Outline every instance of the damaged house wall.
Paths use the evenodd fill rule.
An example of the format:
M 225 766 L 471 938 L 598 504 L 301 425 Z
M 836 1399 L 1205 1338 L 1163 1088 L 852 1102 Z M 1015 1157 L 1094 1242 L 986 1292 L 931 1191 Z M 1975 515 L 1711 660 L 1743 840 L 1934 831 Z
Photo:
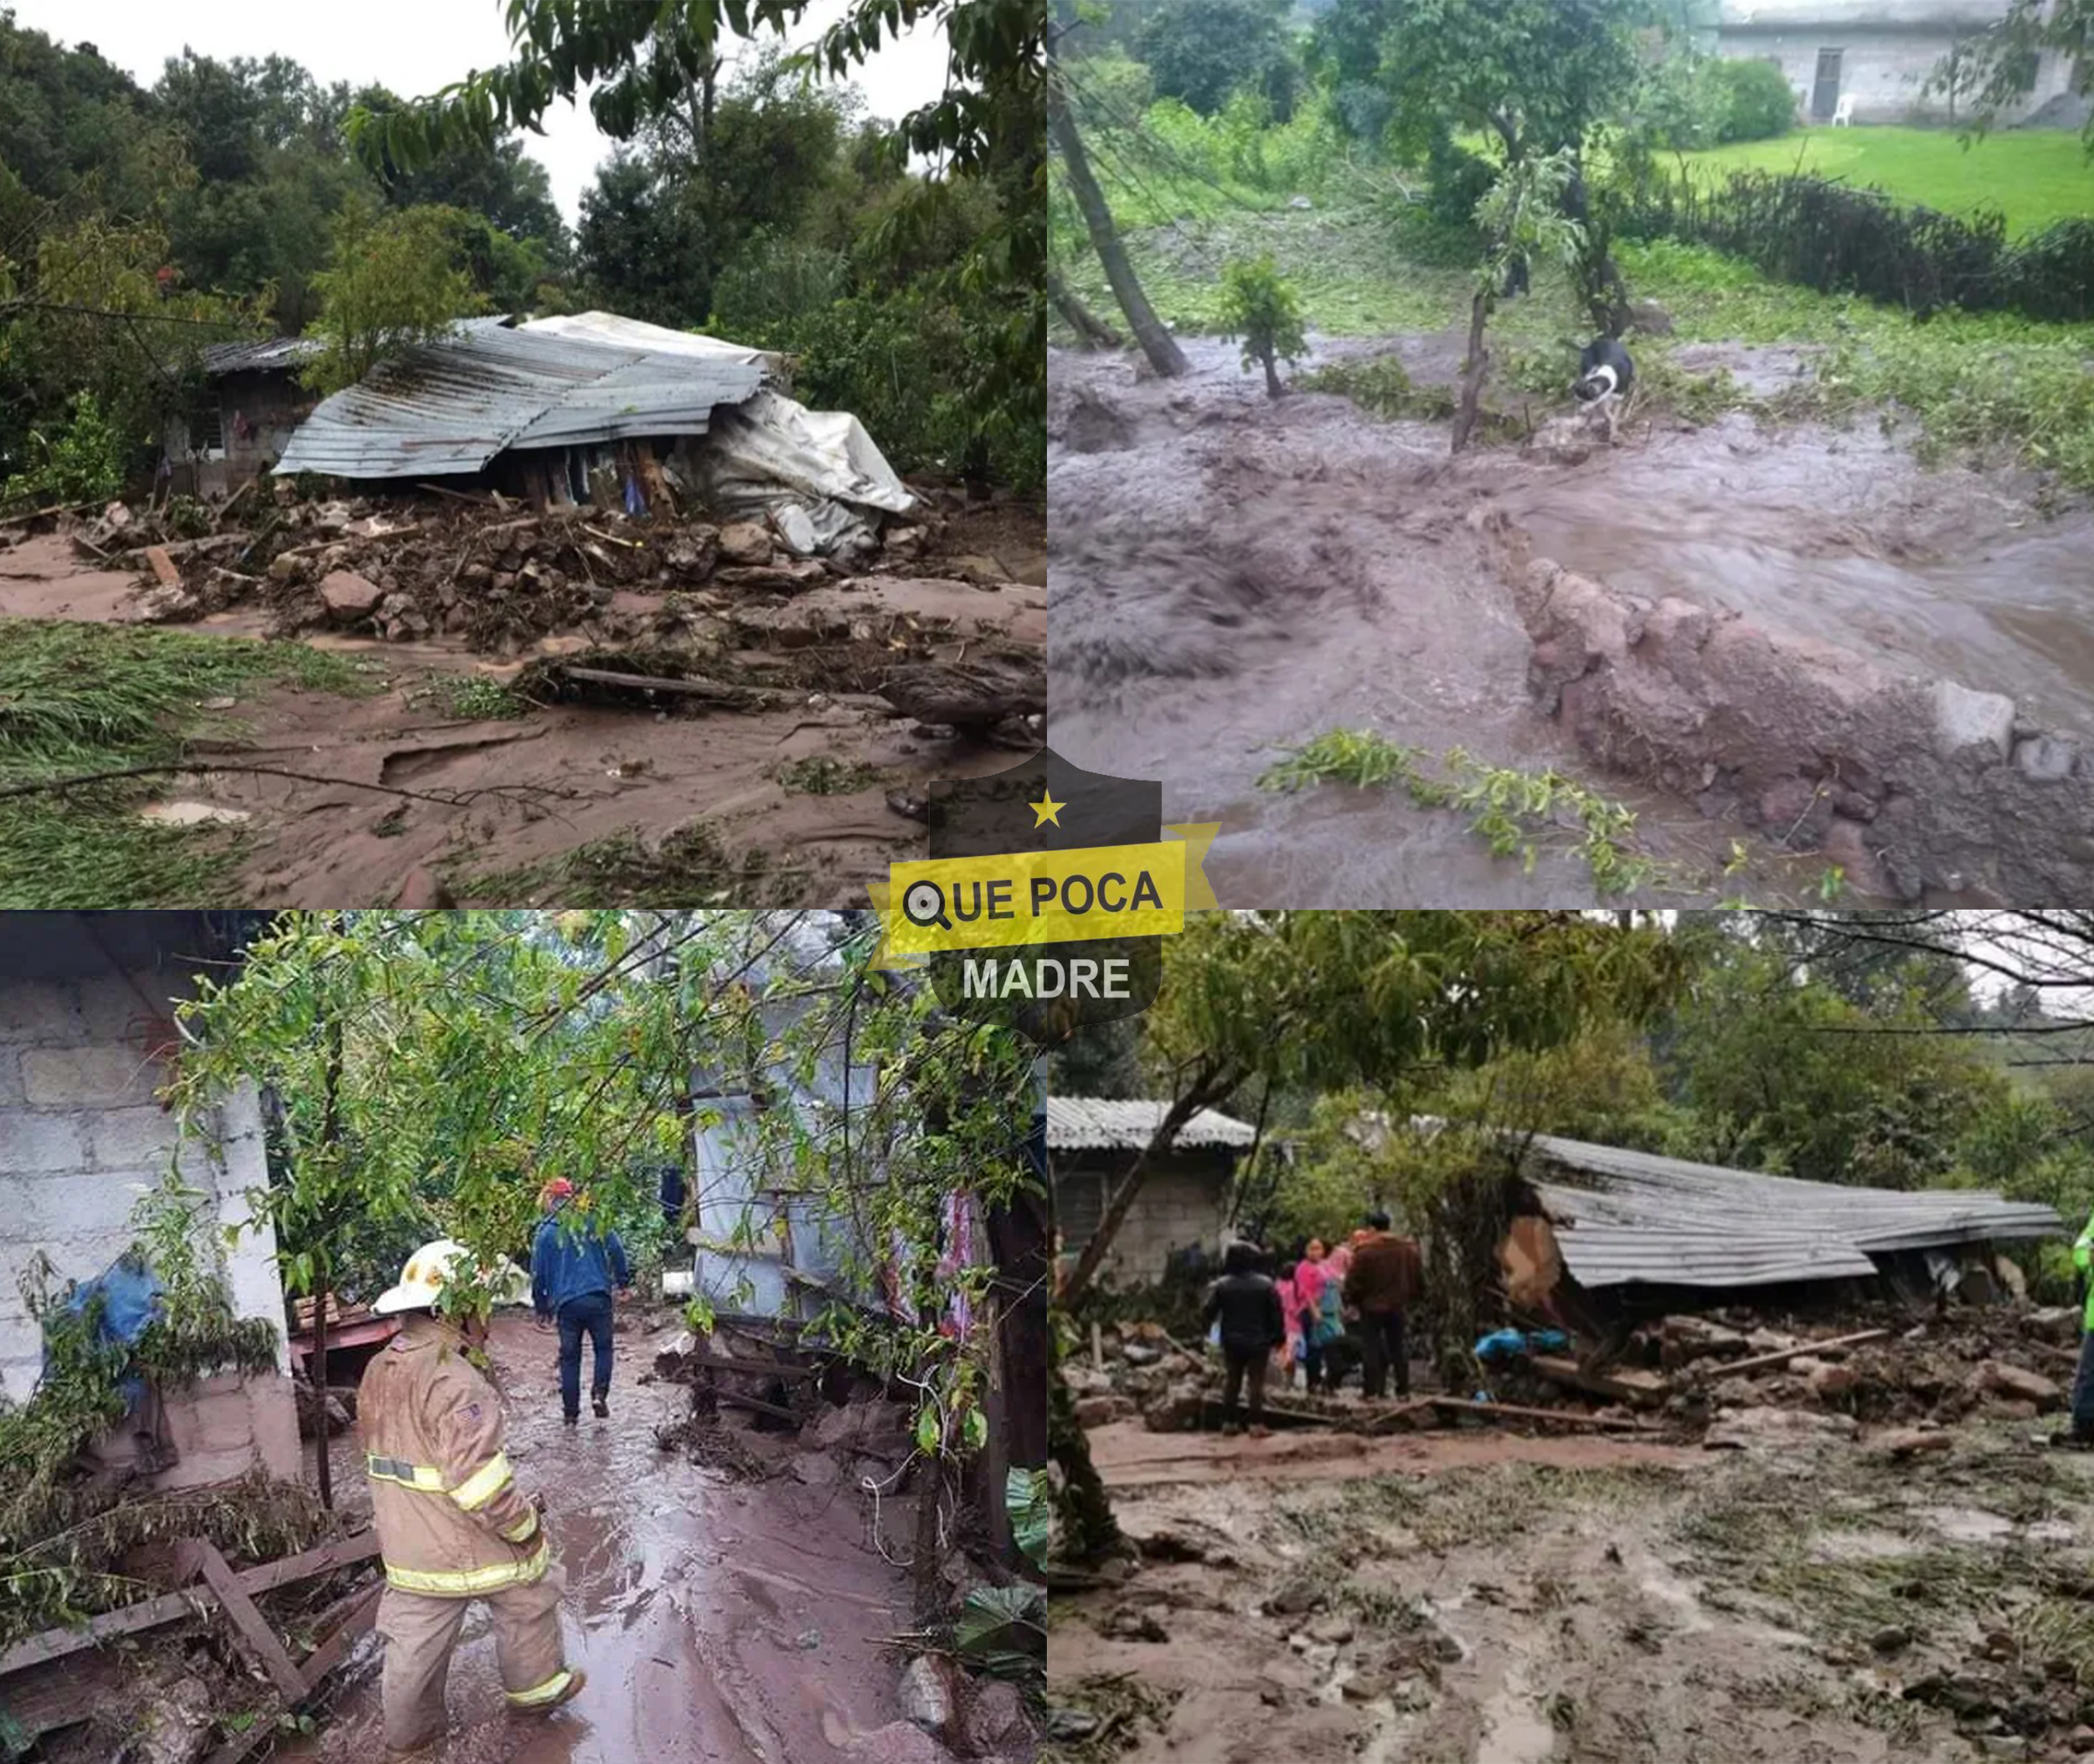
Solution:
M 218 1108 L 213 1145 L 181 1142 L 175 1118 L 154 1099 L 163 1074 L 158 1055 L 173 1045 L 172 1003 L 191 992 L 186 956 L 222 961 L 229 946 L 204 915 L 18 913 L 0 919 L 0 1394 L 18 1403 L 29 1396 L 41 1372 L 41 1335 L 18 1285 L 39 1252 L 53 1265 L 54 1289 L 100 1275 L 133 1240 L 132 1214 L 142 1196 L 162 1181 L 179 1148 L 183 1180 L 214 1195 L 219 1227 L 246 1223 L 245 1189 L 267 1182 L 259 1099 L 247 1088 Z M 216 1375 L 167 1398 L 168 1431 L 178 1459 L 150 1484 L 157 1488 L 190 1487 L 242 1474 L 258 1461 L 278 1477 L 298 1473 L 298 1436 L 272 1232 L 243 1232 L 222 1267 L 237 1314 L 270 1321 L 279 1334 L 279 1376 Z
M 277 339 L 263 343 L 213 345 L 203 353 L 206 385 L 200 410 L 169 419 L 164 437 L 172 493 L 219 498 L 276 463 L 317 401 L 297 379 L 298 369 L 311 351 L 304 339 Z
M 1256 1141 L 1255 1127 L 1215 1111 L 1204 1109 L 1186 1123 L 1170 1153 L 1148 1160 L 1140 1191 L 1114 1239 L 1102 1270 L 1112 1282 L 1124 1287 L 1152 1284 L 1164 1279 L 1173 1255 L 1194 1247 L 1213 1255 L 1222 1247 L 1229 1226 L 1229 1204 L 1238 1156 Z M 1047 1100 L 1046 1138 L 1056 1220 L 1065 1256 L 1078 1254 L 1089 1243 L 1113 1190 L 1160 1125 L 1169 1105 L 1158 1100 L 1123 1101 L 1054 1096 Z

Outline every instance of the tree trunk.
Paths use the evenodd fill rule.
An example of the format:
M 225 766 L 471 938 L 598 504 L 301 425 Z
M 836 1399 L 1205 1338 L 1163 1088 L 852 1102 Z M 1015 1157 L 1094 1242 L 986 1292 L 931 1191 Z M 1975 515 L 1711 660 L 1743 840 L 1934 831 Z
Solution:
M 1158 318 L 1139 284 L 1103 195 L 1092 172 L 1076 126 L 1050 67 L 1048 101 L 1051 135 L 1063 161 L 1090 240 L 1134 336 L 1153 370 L 1163 377 L 1178 377 L 1188 372 L 1189 364 L 1175 341 Z
M 1151 1159 L 1168 1151 L 1185 1123 L 1201 1109 L 1217 1101 L 1235 1086 L 1233 1081 L 1224 1084 L 1220 1074 L 1207 1070 L 1176 1101 L 1112 1194 L 1095 1232 L 1062 1291 L 1062 1304 L 1072 1310 L 1086 1292 L 1139 1193 Z
M 1261 353 L 1261 359 L 1263 368 L 1266 389 L 1269 398 L 1277 400 L 1283 395 L 1284 389 L 1277 374 L 1274 354 L 1269 348 Z
M 1058 275 L 1050 271 L 1045 282 L 1050 297 L 1065 320 L 1076 333 L 1082 348 L 1116 349 L 1124 347 L 1124 340 L 1111 328 L 1090 311 L 1065 286 Z
M 1489 290 L 1479 287 L 1473 298 L 1468 344 L 1468 358 L 1461 400 L 1452 431 L 1452 451 L 1457 454 L 1466 448 L 1478 418 L 1480 395 L 1488 368 L 1488 353 L 1484 342 L 1484 330 L 1491 304 Z
M 1063 1486 L 1060 1498 L 1061 1527 L 1060 1558 L 1074 1566 L 1096 1562 L 1115 1552 L 1122 1540 L 1101 1481 L 1091 1462 L 1086 1438 L 1075 1417 L 1073 1397 L 1058 1373 L 1050 1378 L 1050 1442 L 1052 1462 L 1062 1473 Z
M 317 1284 L 314 1333 L 315 1339 L 311 1380 L 313 1388 L 316 1416 L 317 1467 L 319 1498 L 323 1509 L 333 1510 L 333 1493 L 331 1480 L 330 1440 L 327 1401 L 327 1308 L 330 1296 L 330 1285 L 324 1278 Z

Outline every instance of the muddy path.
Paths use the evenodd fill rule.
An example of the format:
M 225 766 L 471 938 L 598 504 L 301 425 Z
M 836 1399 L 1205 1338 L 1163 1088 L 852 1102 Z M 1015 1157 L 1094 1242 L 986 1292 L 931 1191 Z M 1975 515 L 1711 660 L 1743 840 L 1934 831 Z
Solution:
M 1336 727 L 1362 729 L 1432 754 L 1458 747 L 1496 767 L 1560 771 L 1636 812 L 1638 843 L 1668 874 L 1651 895 L 1797 899 L 1823 870 L 1679 797 L 1596 766 L 1534 708 L 1525 683 L 1531 646 L 1507 576 L 1505 540 L 1636 595 L 1672 596 L 1859 652 L 1895 673 L 1942 676 L 2014 697 L 2025 714 L 2061 731 L 2094 731 L 2094 650 L 2076 621 L 2077 586 L 2094 567 L 2094 525 L 2082 511 L 2046 516 L 2026 477 L 1921 467 L 1876 428 L 1762 427 L 1739 415 L 1695 431 L 1660 421 L 1631 424 L 1617 451 L 1564 464 L 1501 446 L 1449 459 L 1445 423 L 1376 420 L 1344 399 L 1306 393 L 1271 403 L 1227 345 L 1191 339 L 1192 375 L 1160 383 L 1122 357 L 1050 353 L 1051 741 L 1080 764 L 1165 780 L 1168 817 L 1225 822 L 1208 869 L 1224 904 L 1581 904 L 1598 898 L 1585 866 L 1546 843 L 1531 872 L 1492 857 L 1457 814 L 1416 808 L 1397 793 L 1326 788 L 1296 797 L 1260 792 L 1256 781 L 1282 750 Z M 1704 346 L 1679 351 L 1682 365 L 1774 385 L 1801 366 L 1790 352 Z M 1461 354 L 1452 334 L 1390 340 L 1417 382 L 1445 381 Z M 1329 346 L 1332 356 L 1370 353 L 1354 342 Z
M 1358 1452 L 1267 1476 L 1278 1442 L 1197 1441 L 1208 1463 L 1199 1480 L 1145 1482 L 1113 1429 L 1097 1436 L 1119 1520 L 1145 1560 L 1104 1589 L 1057 1596 L 1050 1649 L 1050 1700 L 1064 1710 L 1062 1757 L 1086 1764 L 1239 1764 L 1281 1756 L 1313 1764 L 1652 1764 L 2021 1758 L 2074 1757 L 2094 1686 L 2094 1654 L 2067 1636 L 2091 1562 L 2087 1464 L 1997 1427 L 1972 1427 L 1917 1462 L 1892 1462 L 1872 1438 L 1823 1437 L 1737 1453 L 1647 1447 L 1610 1442 L 1455 1436 L 1398 1468 L 1361 1475 Z
M 515 1318 L 497 1323 L 491 1353 L 509 1418 L 507 1451 L 523 1486 L 546 1497 L 546 1521 L 567 1581 L 563 1625 L 570 1660 L 589 1674 L 583 1694 L 554 1717 L 513 1716 L 504 1708 L 485 1607 L 476 1607 L 452 1660 L 448 1693 L 451 1728 L 431 1764 L 796 1764 L 864 1756 L 864 1740 L 896 1720 L 897 1658 L 885 1643 L 910 1623 L 909 1576 L 880 1552 L 905 1559 L 914 1512 L 907 1498 L 884 1502 L 876 1537 L 869 1504 L 831 1457 L 807 1469 L 796 1442 L 750 1433 L 739 1436 L 769 1470 L 760 1480 L 741 1480 L 655 1447 L 653 1428 L 687 1412 L 683 1386 L 636 1382 L 677 1333 L 636 1313 L 635 1329 L 618 1334 L 610 1420 L 560 1423 L 555 1337 Z M 276 1758 L 353 1764 L 383 1756 L 375 1643 L 368 1641 L 321 1734 L 279 1746 Z M 334 1441 L 338 1483 L 349 1509 L 367 1500 L 353 1431 Z
M 860 659 L 876 652 L 957 661 L 986 649 L 1039 649 L 1045 643 L 1044 559 L 1038 524 L 997 508 L 952 534 L 1008 575 L 993 585 L 926 576 L 879 575 L 830 582 L 762 612 L 733 662 L 762 688 L 761 709 L 693 709 L 690 701 L 607 694 L 599 701 L 533 696 L 534 665 L 587 657 L 585 640 L 558 632 L 503 660 L 475 654 L 456 637 L 400 642 L 317 631 L 301 640 L 353 660 L 374 688 L 363 698 L 271 686 L 213 706 L 211 726 L 188 746 L 197 769 L 169 780 L 148 813 L 236 829 L 242 847 L 234 894 L 286 905 L 534 905 L 582 891 L 613 900 L 637 891 L 663 904 L 722 898 L 831 906 L 863 899 L 864 882 L 923 848 L 923 825 L 897 810 L 932 780 L 1001 770 L 1022 756 L 1008 748 L 920 727 L 864 690 L 804 685 L 811 657 L 836 652 L 846 688 L 862 688 Z M 121 623 L 137 616 L 138 577 L 92 566 L 62 536 L 47 534 L 0 551 L 0 616 Z M 257 605 L 211 614 L 182 628 L 230 638 L 271 635 L 272 614 Z M 509 714 L 475 719 L 456 714 L 461 683 L 522 691 Z M 642 626 L 666 596 L 623 593 L 614 610 Z M 589 848 L 579 878 L 568 859 Z

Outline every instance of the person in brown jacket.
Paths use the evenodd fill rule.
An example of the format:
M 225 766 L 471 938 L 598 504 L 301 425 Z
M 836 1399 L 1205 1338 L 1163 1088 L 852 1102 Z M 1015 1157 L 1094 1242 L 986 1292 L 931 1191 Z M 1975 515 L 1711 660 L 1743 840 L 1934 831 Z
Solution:
M 1385 1396 L 1390 1372 L 1394 1371 L 1398 1397 L 1409 1395 L 1409 1364 L 1405 1340 L 1405 1314 L 1422 1293 L 1422 1257 L 1416 1240 L 1391 1235 L 1390 1215 L 1378 1210 L 1367 1215 L 1367 1231 L 1358 1238 L 1341 1293 L 1345 1304 L 1359 1312 L 1364 1395 L 1370 1399 Z
M 474 1273 L 465 1246 L 446 1240 L 423 1246 L 407 1263 L 400 1281 L 374 1302 L 374 1312 L 403 1316 L 403 1328 L 373 1359 L 359 1385 L 358 1416 L 387 1582 L 376 1625 L 386 1642 L 382 1691 L 384 1739 L 393 1756 L 409 1755 L 441 1739 L 446 1730 L 444 1693 L 450 1659 L 471 1602 L 482 1599 L 490 1607 L 501 1679 L 511 1707 L 549 1713 L 581 1690 L 585 1674 L 567 1665 L 558 1617 L 563 1576 L 553 1561 L 538 1504 L 518 1488 L 503 1449 L 504 1423 L 498 1395 L 467 1356 L 487 1336 L 484 1309 L 469 1303 L 447 1317 L 437 1310 L 447 1284 L 478 1279 L 495 1302 L 521 1302 L 521 1271 L 503 1266 L 491 1280 Z

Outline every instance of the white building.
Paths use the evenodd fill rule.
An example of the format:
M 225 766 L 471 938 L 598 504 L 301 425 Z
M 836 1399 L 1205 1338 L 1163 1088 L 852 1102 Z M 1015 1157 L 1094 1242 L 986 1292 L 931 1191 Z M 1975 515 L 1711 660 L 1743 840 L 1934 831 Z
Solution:
M 1799 119 L 1814 126 L 1831 122 L 1844 100 L 1854 123 L 1951 122 L 1967 114 L 1972 97 L 1967 85 L 1952 106 L 1949 94 L 1927 89 L 1937 71 L 1957 50 L 1971 47 L 1999 22 L 2007 10 L 2000 0 L 1718 0 L 1715 26 L 1717 51 L 1728 58 L 1771 59 L 1781 67 L 1797 97 Z M 2035 87 L 2027 100 L 2000 119 L 2009 125 L 2040 118 L 2077 126 L 2079 115 L 2057 116 L 2057 108 L 2071 106 L 2071 60 L 2047 50 L 2040 60 Z

